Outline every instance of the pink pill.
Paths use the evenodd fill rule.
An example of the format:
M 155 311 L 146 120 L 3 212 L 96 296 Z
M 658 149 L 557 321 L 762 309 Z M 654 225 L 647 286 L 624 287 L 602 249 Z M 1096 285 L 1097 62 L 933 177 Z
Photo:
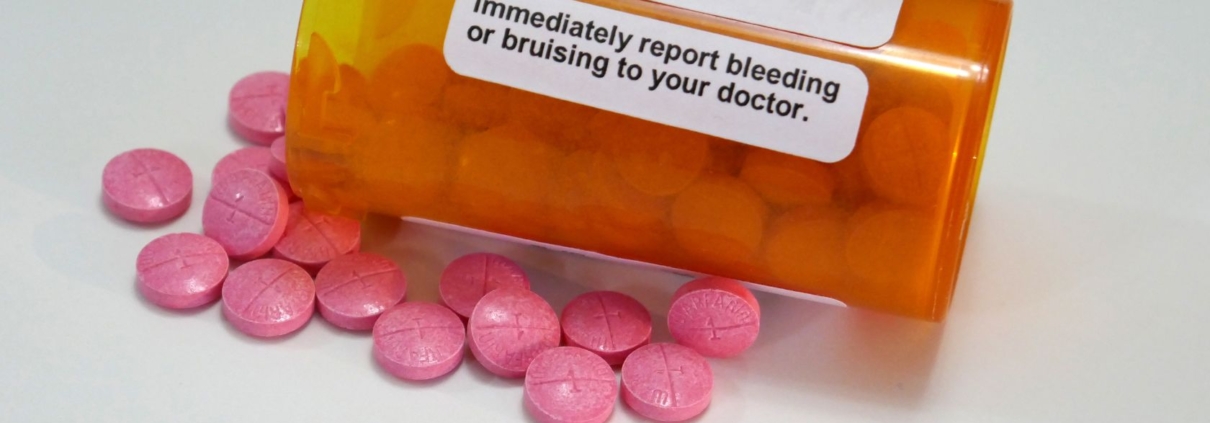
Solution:
M 613 411 L 618 392 L 618 384 L 613 371 L 609 364 L 592 352 L 576 347 L 558 347 L 546 351 L 538 355 L 527 369 L 524 388 L 524 404 L 527 411 L 540 423 L 602 423 L 608 420 Z
M 280 240 L 286 228 L 289 210 L 284 190 L 265 173 L 251 170 L 240 170 L 220 177 L 215 183 L 205 203 L 203 211 L 203 233 L 219 242 L 231 257 L 238 260 L 247 260 L 263 256 Z
M 313 274 L 334 258 L 359 250 L 361 234 L 360 223 L 352 219 L 327 215 L 305 209 L 302 202 L 297 202 L 290 205 L 287 227 L 282 237 L 273 248 L 274 257 L 294 262 Z
M 390 373 L 402 379 L 417 381 L 434 379 L 445 375 L 457 368 L 462 361 L 466 339 L 466 331 L 460 318 L 445 306 L 429 303 L 405 303 L 392 308 L 382 315 L 373 328 L 373 354 L 377 362 Z
M 650 342 L 652 330 L 652 322 L 649 312 L 636 300 L 624 294 L 607 291 L 586 293 L 574 299 L 564 308 L 561 318 L 562 329 L 567 345 L 583 348 L 598 355 L 611 365 L 621 365 L 632 351 Z
M 444 303 L 454 311 L 464 317 L 469 317 L 476 305 L 485 294 L 502 287 L 514 287 L 530 290 L 530 283 L 521 267 L 506 257 L 487 253 L 477 253 L 461 257 L 450 263 L 443 273 L 439 283 L 439 293 Z
M 276 139 L 270 146 L 271 160 L 269 164 L 269 170 L 272 176 L 283 182 L 288 182 L 288 175 L 286 163 L 286 139 L 284 136 Z
M 497 289 L 486 294 L 472 312 L 468 324 L 468 336 L 472 353 L 485 368 L 496 375 L 507 378 L 521 378 L 535 357 L 546 350 L 557 347 L 560 341 L 560 331 L 558 318 L 549 304 L 537 294 L 525 289 L 509 287 Z
M 321 269 L 315 279 L 317 296 L 320 314 L 328 321 L 339 327 L 351 330 L 370 330 L 382 313 L 404 300 L 407 290 L 406 278 L 401 269 L 391 259 L 370 253 L 358 253 L 337 257 Z
M 760 330 L 760 307 L 752 293 L 739 282 L 725 278 L 709 277 L 690 282 L 678 289 L 674 295 L 668 317 L 669 332 L 678 343 L 692 348 L 709 357 L 734 357 L 750 348 L 757 338 Z
M 714 380 L 712 370 L 704 357 L 692 349 L 680 345 L 667 343 L 655 343 L 640 348 L 628 357 L 621 370 L 623 401 L 633 410 L 644 417 L 658 421 L 671 422 L 688 420 L 702 414 L 710 404 Z
M 314 312 L 315 286 L 310 276 L 303 269 L 292 263 L 276 259 L 263 259 L 247 263 L 230 272 L 222 289 L 223 314 L 234 327 L 245 334 L 258 337 L 274 337 L 286 335 L 299 329 L 307 323 Z
M 261 145 L 268 145 L 275 139 L 284 134 L 288 91 L 290 83 L 290 75 L 279 72 L 260 72 L 245 77 L 234 85 L 229 96 L 229 123 L 234 132 L 246 140 Z
M 120 154 L 109 161 L 103 170 L 103 202 L 109 210 L 120 218 L 137 223 L 156 223 L 168 221 L 181 215 L 188 209 L 192 199 L 193 177 L 188 165 L 178 157 L 165 151 L 154 149 L 137 149 Z
M 167 309 L 189 309 L 212 303 L 220 298 L 222 281 L 227 277 L 229 261 L 225 251 L 216 241 L 201 235 L 186 233 L 164 235 L 152 241 L 140 251 L 136 262 L 137 285 L 141 294 L 151 302 Z
M 271 166 L 273 159 L 270 149 L 265 147 L 245 147 L 232 152 L 220 159 L 213 169 L 211 177 L 213 182 L 218 180 L 220 176 L 241 170 L 250 169 L 261 171 L 271 175 Z

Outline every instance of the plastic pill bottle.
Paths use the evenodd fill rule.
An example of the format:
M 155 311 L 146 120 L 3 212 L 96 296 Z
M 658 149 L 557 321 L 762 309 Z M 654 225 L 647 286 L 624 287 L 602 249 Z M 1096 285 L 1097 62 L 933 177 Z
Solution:
M 950 304 L 970 218 L 1009 31 L 1012 3 L 1006 0 L 770 0 L 757 3 L 703 0 L 307 0 L 302 11 L 288 112 L 288 160 L 291 183 L 312 208 L 354 216 L 374 212 L 484 231 L 544 244 L 745 281 L 777 289 L 831 298 L 847 304 L 930 320 L 942 320 Z

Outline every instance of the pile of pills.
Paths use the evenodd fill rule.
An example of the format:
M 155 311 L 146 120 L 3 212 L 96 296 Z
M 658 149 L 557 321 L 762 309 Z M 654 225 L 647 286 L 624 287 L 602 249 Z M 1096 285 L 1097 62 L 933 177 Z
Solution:
M 667 320 L 674 343 L 652 343 L 652 317 L 636 299 L 615 291 L 588 292 L 570 301 L 560 313 L 532 290 L 524 269 L 506 257 L 485 253 L 468 254 L 449 263 L 437 283 L 442 304 L 405 302 L 409 282 L 401 268 L 387 257 L 360 251 L 361 229 L 356 220 L 316 213 L 294 199 L 285 168 L 284 114 L 289 76 L 267 71 L 240 80 L 230 93 L 230 123 L 234 132 L 257 146 L 242 148 L 222 158 L 212 171 L 213 184 L 203 206 L 203 234 L 177 233 L 154 239 L 139 253 L 136 265 L 138 290 L 148 301 L 168 309 L 195 309 L 221 300 L 223 317 L 241 333 L 260 338 L 280 337 L 302 329 L 316 312 L 335 326 L 352 331 L 370 331 L 374 359 L 387 372 L 403 380 L 422 381 L 446 376 L 460 366 L 467 348 L 483 368 L 500 377 L 525 380 L 521 397 L 525 408 L 538 422 L 605 422 L 612 414 L 618 397 L 639 415 L 658 421 L 684 421 L 700 415 L 710 403 L 714 377 L 706 357 L 733 357 L 748 349 L 757 339 L 761 314 L 754 296 L 737 281 L 709 277 L 688 283 L 674 293 Z M 103 179 L 104 203 L 114 215 L 136 223 L 164 222 L 184 214 L 192 200 L 192 172 L 183 160 L 165 151 L 142 149 L 120 154 L 106 166 Z M 404 100 L 391 95 L 379 100 L 393 104 Z M 674 180 L 650 181 L 654 190 Z M 620 365 L 620 384 L 614 371 Z

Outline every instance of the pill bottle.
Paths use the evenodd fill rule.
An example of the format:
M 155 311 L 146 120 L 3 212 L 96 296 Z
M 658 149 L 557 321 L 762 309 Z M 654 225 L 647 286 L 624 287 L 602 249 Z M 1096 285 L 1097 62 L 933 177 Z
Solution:
M 950 303 L 961 260 L 1007 42 L 1012 5 L 1010 0 L 771 0 L 754 3 L 701 0 L 305 0 L 292 72 L 287 131 L 289 175 L 296 192 L 313 208 L 346 215 L 385 214 L 513 237 L 534 243 L 746 281 L 775 290 L 831 298 L 849 305 L 930 320 L 943 320 Z

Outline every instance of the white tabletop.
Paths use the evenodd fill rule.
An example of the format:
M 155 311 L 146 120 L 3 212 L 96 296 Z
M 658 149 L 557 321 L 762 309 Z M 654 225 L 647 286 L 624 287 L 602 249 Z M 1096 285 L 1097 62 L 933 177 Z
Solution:
M 1017 4 L 1013 35 L 969 243 L 952 312 L 946 324 L 930 324 L 763 294 L 764 330 L 759 344 L 741 359 L 713 361 L 718 381 L 714 402 L 701 421 L 939 422 L 1146 421 L 1207 421 L 1210 373 L 1210 84 L 1207 80 L 1210 2 L 1022 1 Z M 224 127 L 226 92 L 239 77 L 254 71 L 289 67 L 299 0 L 123 1 L 8 1 L 0 10 L 0 266 L 0 421 L 146 421 L 525 421 L 518 382 L 495 378 L 470 361 L 449 378 L 422 386 L 394 381 L 372 363 L 368 336 L 341 332 L 318 318 L 298 335 L 267 343 L 238 335 L 215 307 L 184 314 L 167 313 L 141 300 L 134 289 L 134 259 L 142 245 L 162 233 L 200 231 L 199 202 L 179 221 L 153 228 L 132 227 L 107 215 L 100 204 L 100 173 L 108 158 L 132 147 L 155 146 L 177 152 L 195 169 L 197 193 L 205 195 L 211 165 L 240 144 Z M 365 248 L 398 258 L 411 279 L 411 299 L 434 300 L 434 281 L 444 263 L 464 252 L 487 250 L 515 255 L 556 307 L 586 289 L 606 287 L 635 293 L 661 318 L 670 292 L 684 277 L 380 219 L 368 223 Z M 619 405 L 614 422 L 636 421 L 635 415 Z

